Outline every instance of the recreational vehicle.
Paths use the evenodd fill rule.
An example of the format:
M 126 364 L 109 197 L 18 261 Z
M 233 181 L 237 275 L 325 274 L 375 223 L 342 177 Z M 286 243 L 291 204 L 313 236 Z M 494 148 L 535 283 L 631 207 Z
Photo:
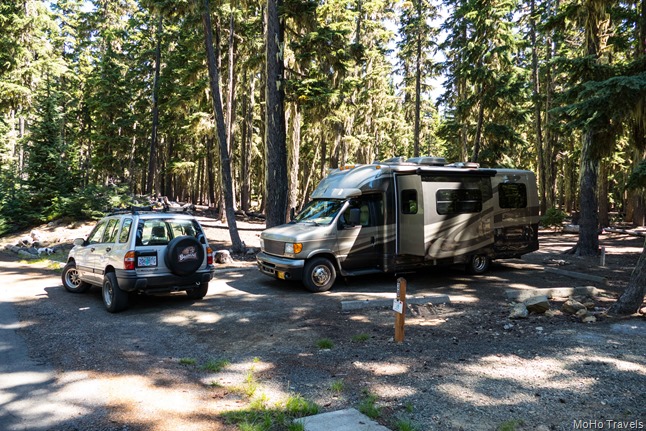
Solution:
M 433 265 L 463 264 L 469 273 L 480 274 L 486 272 L 493 258 L 515 258 L 538 249 L 538 201 L 535 176 L 531 171 L 514 169 L 484 169 L 473 163 L 446 164 L 443 158 L 422 157 L 411 159 L 396 158 L 377 163 L 344 167 L 334 170 L 319 184 L 302 210 L 290 223 L 264 230 L 261 235 L 261 251 L 257 256 L 258 267 L 265 275 L 286 280 L 301 280 L 310 291 L 319 292 L 330 289 L 338 276 L 352 276 L 384 272 L 388 273 L 408 271 Z

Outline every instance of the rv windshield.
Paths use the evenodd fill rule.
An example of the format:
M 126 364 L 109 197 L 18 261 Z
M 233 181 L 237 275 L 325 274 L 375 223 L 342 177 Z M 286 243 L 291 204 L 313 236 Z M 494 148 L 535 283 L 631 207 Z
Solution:
M 313 200 L 306 204 L 302 211 L 295 217 L 294 222 L 299 223 L 313 223 L 323 225 L 327 225 L 332 222 L 343 205 L 344 201 L 342 200 Z

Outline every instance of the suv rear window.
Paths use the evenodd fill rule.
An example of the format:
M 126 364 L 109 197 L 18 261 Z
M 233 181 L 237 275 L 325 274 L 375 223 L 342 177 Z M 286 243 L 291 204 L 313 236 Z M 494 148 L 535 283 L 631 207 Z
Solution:
M 200 228 L 195 220 L 187 219 L 148 219 L 144 220 L 140 220 L 137 227 L 137 236 L 136 245 L 142 246 L 151 245 L 166 245 L 174 238 L 180 236 L 189 236 L 198 238 L 202 233 Z

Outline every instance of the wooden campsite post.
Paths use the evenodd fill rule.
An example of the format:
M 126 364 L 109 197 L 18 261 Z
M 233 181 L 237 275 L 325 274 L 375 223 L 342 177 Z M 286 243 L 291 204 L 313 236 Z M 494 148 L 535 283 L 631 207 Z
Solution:
M 395 326 L 395 334 L 394 338 L 395 342 L 400 343 L 404 341 L 405 316 L 406 308 L 406 293 L 407 281 L 401 276 L 397 281 L 397 296 L 393 304 L 393 309 L 396 313 Z

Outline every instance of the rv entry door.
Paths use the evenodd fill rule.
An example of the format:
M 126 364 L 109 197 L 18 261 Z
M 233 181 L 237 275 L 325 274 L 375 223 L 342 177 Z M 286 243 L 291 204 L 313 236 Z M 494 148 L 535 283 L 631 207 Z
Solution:
M 397 207 L 396 214 L 396 254 L 402 255 L 425 256 L 424 229 L 424 199 L 422 191 L 421 179 L 420 175 L 414 174 L 408 174 L 406 175 L 395 175 L 395 181 L 396 203 Z

